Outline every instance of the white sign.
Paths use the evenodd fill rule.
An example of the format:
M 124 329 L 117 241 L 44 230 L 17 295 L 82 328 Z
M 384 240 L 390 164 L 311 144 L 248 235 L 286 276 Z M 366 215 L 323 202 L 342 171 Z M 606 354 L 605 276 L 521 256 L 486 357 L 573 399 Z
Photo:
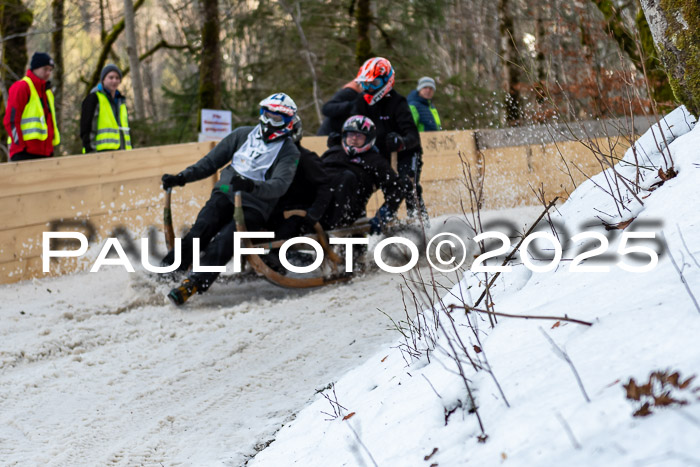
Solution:
M 232 131 L 232 115 L 231 111 L 208 109 L 202 109 L 201 116 L 201 134 L 209 136 L 213 136 L 217 139 L 221 139 L 227 135 Z

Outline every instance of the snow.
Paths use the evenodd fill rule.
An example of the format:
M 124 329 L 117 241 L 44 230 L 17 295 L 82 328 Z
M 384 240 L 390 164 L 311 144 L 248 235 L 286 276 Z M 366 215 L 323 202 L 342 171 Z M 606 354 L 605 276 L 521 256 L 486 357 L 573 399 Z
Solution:
M 642 385 L 653 370 L 679 370 L 683 379 L 697 374 L 700 364 L 700 313 L 668 257 L 673 254 L 691 291 L 700 296 L 700 246 L 698 201 L 700 128 L 682 108 L 661 122 L 668 145 L 656 143 L 650 132 L 641 138 L 635 150 L 644 154 L 646 164 L 655 166 L 641 174 L 640 185 L 649 188 L 658 180 L 657 169 L 672 161 L 679 174 L 651 192 L 641 191 L 642 204 L 623 188 L 617 202 L 603 191 L 614 177 L 610 170 L 581 185 L 553 217 L 573 232 L 595 229 L 590 222 L 603 212 L 613 213 L 606 221 L 636 218 L 632 225 L 656 225 L 670 247 L 653 270 L 645 273 L 628 273 L 612 263 L 606 273 L 570 272 L 566 263 L 549 273 L 531 273 L 521 263 L 500 277 L 493 292 L 494 311 L 523 315 L 572 317 L 594 323 L 590 327 L 560 320 L 525 320 L 501 318 L 492 329 L 484 315 L 450 312 L 456 326 L 452 328 L 444 307 L 437 307 L 441 327 L 435 346 L 423 341 L 418 347 L 435 349 L 426 356 L 408 360 L 399 343 L 376 354 L 366 363 L 346 374 L 335 385 L 333 398 L 345 409 L 332 421 L 322 414 L 332 408 L 328 399 L 320 396 L 277 434 L 274 442 L 247 465 L 258 466 L 293 465 L 575 465 L 700 465 L 700 386 L 697 381 L 675 396 L 688 401 L 688 405 L 656 408 L 649 417 L 632 417 L 636 405 L 626 399 L 623 385 L 632 378 Z M 482 276 L 467 274 L 445 298 L 444 304 L 473 304 L 483 288 Z M 615 169 L 633 181 L 636 170 L 625 164 L 634 158 L 632 149 Z M 458 374 L 461 366 L 475 399 L 484 432 L 471 408 L 465 380 Z M 461 342 L 479 365 L 494 372 L 475 371 L 467 359 L 467 352 L 451 350 Z M 618 251 L 620 232 L 610 239 L 609 251 Z M 564 351 L 582 381 L 582 390 L 570 365 L 561 357 Z M 483 351 L 478 354 L 471 349 L 478 344 Z
M 416 309 L 402 277 L 376 271 L 357 277 L 351 283 L 304 291 L 279 289 L 258 279 L 229 278 L 181 308 L 171 307 L 163 297 L 169 287 L 111 265 L 98 271 L 0 286 L 0 465 L 230 465 L 234 466 L 423 465 L 700 465 L 700 426 L 699 381 L 672 394 L 688 401 L 688 405 L 655 408 L 649 417 L 632 417 L 638 405 L 626 399 L 623 386 L 631 377 L 643 385 L 653 370 L 679 370 L 683 379 L 698 373 L 700 366 L 700 314 L 670 259 L 672 254 L 692 292 L 700 297 L 700 246 L 698 200 L 700 130 L 681 108 L 662 121 L 666 143 L 645 134 L 617 167 L 582 184 L 552 215 L 562 239 L 587 229 L 609 236 L 608 273 L 571 272 L 569 260 L 550 272 L 535 274 L 516 261 L 512 271 L 499 276 L 491 292 L 495 311 L 520 315 L 569 317 L 593 323 L 590 327 L 563 320 L 499 318 L 494 328 L 484 314 L 444 311 L 450 305 L 473 304 L 484 288 L 484 274 L 434 276 L 438 286 L 416 296 L 433 300 L 437 307 L 419 306 L 423 320 L 416 320 Z M 611 224 L 635 218 L 626 231 L 652 231 L 664 236 L 669 248 L 652 271 L 641 273 L 624 272 L 618 265 L 621 231 L 604 231 L 601 220 Z M 541 206 L 486 214 L 486 219 L 507 219 L 520 226 L 540 215 Z M 659 186 L 658 168 L 668 169 L 671 161 L 678 174 Z M 620 182 L 622 177 L 643 187 L 636 197 Z M 583 241 L 576 241 L 563 253 L 566 260 L 578 254 Z M 646 168 L 639 173 L 630 163 L 643 157 Z M 468 389 L 474 398 L 484 432 L 471 405 Z M 431 221 L 437 230 L 447 218 Z M 419 272 L 427 279 L 430 271 L 425 265 Z M 638 243 L 660 249 L 658 243 Z M 421 336 L 410 335 L 420 325 Z

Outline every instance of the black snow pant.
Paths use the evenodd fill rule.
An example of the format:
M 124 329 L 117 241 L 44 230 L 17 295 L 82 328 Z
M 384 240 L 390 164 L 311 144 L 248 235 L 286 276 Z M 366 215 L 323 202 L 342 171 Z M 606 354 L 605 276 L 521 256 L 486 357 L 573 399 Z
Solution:
M 367 197 L 366 193 L 362 193 L 362 188 L 356 175 L 351 170 L 345 170 L 334 177 L 331 202 L 322 217 L 320 222 L 324 229 L 329 230 L 342 226 L 350 225 L 365 214 Z
M 201 255 L 200 260 L 200 266 L 225 266 L 233 256 L 233 234 L 236 230 L 236 225 L 233 217 L 234 211 L 234 205 L 226 195 L 219 191 L 215 191 L 199 213 L 195 222 L 191 229 L 182 240 L 181 251 L 183 260 L 177 270 L 186 271 L 191 267 L 193 260 L 193 238 L 199 238 Z M 249 231 L 255 231 L 263 229 L 265 225 L 265 218 L 258 210 L 243 207 L 246 227 Z M 193 272 L 188 273 L 189 278 L 198 284 L 200 291 L 206 291 L 218 276 L 218 272 Z M 174 253 L 172 249 L 162 261 L 162 265 L 171 265 L 174 260 Z
M 414 152 L 413 154 L 403 155 L 398 158 L 398 174 L 401 179 L 412 181 L 409 186 L 413 188 L 413 192 L 407 193 L 406 200 L 407 213 L 409 217 L 421 216 L 427 219 L 427 211 L 422 194 L 422 187 L 420 183 L 420 178 L 423 164 L 420 152 Z

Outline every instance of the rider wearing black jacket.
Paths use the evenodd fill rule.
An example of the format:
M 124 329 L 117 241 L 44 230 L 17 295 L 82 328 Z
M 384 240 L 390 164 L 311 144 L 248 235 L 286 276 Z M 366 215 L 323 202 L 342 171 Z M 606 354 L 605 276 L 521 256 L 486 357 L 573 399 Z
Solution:
M 420 177 L 422 165 L 422 151 L 419 134 L 406 98 L 393 89 L 394 71 L 387 59 L 376 57 L 366 62 L 360 75 L 357 79 L 363 88 L 364 93 L 357 97 L 353 109 L 353 114 L 365 115 L 375 123 L 377 131 L 376 145 L 381 155 L 390 161 L 391 152 L 398 152 L 398 175 L 406 181 L 411 181 L 415 186 L 415 193 L 408 195 L 406 201 L 409 216 L 421 215 L 427 221 L 427 212 L 422 197 L 422 188 L 420 184 Z M 415 203 L 417 197 L 418 204 Z

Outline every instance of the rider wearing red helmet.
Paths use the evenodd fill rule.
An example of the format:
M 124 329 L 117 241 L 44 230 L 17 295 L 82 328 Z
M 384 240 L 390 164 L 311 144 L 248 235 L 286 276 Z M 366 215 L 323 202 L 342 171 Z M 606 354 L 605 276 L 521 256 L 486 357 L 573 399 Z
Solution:
M 404 180 L 413 182 L 415 192 L 406 196 L 407 210 L 410 217 L 420 215 L 427 222 L 427 212 L 422 197 L 422 188 L 420 184 L 420 176 L 422 165 L 422 151 L 419 134 L 406 98 L 393 89 L 395 78 L 394 70 L 389 60 L 381 57 L 374 57 L 364 63 L 356 79 L 363 88 L 363 93 L 356 99 L 352 113 L 369 117 L 376 125 L 377 136 L 376 145 L 381 155 L 390 161 L 392 152 L 398 152 L 398 176 Z

